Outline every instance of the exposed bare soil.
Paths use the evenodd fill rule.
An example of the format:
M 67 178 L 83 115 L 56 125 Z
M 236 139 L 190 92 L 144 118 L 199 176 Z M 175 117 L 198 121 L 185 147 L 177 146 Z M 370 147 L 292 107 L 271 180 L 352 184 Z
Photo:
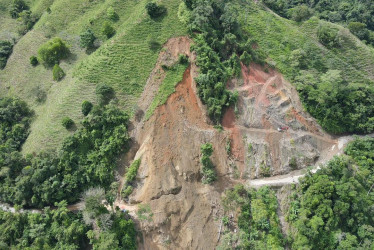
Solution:
M 285 174 L 314 165 L 323 160 L 329 159 L 337 152 L 335 147 L 338 142 L 323 131 L 320 127 L 303 109 L 296 90 L 276 71 L 272 69 L 265 70 L 260 65 L 252 64 L 248 67 L 242 64 L 242 79 L 235 79 L 228 84 L 229 88 L 240 93 L 235 115 L 233 109 L 228 110 L 223 119 L 223 125 L 232 132 L 231 136 L 235 159 L 238 159 L 238 165 L 243 165 L 241 177 L 251 179 L 261 178 Z M 280 133 L 277 128 L 285 128 Z M 295 158 L 296 164 L 291 162 Z

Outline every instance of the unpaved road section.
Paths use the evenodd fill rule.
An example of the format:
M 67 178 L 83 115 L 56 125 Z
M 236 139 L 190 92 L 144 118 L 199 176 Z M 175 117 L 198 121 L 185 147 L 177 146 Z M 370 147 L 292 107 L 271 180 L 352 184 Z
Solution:
M 272 177 L 253 180 L 249 182 L 248 186 L 258 188 L 262 186 L 282 186 L 287 184 L 298 183 L 299 179 L 306 175 L 302 172 L 305 172 L 305 170 L 297 170 L 285 175 L 280 175 Z M 335 144 L 331 150 L 332 152 L 337 152 L 335 154 L 335 155 L 339 155 L 343 153 L 343 150 L 346 145 L 351 141 L 355 139 L 355 137 L 360 137 L 362 138 L 366 136 L 353 135 L 351 136 L 343 136 L 338 138 L 337 140 L 338 142 L 336 147 L 338 151 L 335 150 Z M 313 167 L 315 168 L 311 169 L 311 173 L 315 173 L 319 169 L 320 169 L 323 164 L 328 163 L 325 161 L 320 161 Z M 374 137 L 374 133 L 371 134 L 365 135 L 369 137 Z

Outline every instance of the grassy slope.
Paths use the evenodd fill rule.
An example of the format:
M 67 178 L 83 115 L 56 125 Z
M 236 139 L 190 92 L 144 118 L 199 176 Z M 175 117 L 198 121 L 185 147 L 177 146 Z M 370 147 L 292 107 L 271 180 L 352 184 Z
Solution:
M 122 1 L 110 0 L 98 0 L 94 1 L 84 0 L 35 0 L 30 2 L 32 10 L 43 14 L 33 30 L 29 32 L 17 43 L 5 69 L 0 72 L 0 95 L 6 93 L 19 96 L 31 104 L 36 113 L 35 119 L 31 128 L 31 133 L 23 148 L 25 153 L 56 147 L 68 133 L 60 124 L 62 117 L 69 116 L 78 123 L 83 117 L 80 111 L 80 107 L 83 100 L 89 100 L 95 102 L 94 90 L 97 83 L 108 83 L 116 89 L 119 105 L 131 111 L 135 109 L 135 104 L 157 59 L 159 51 L 149 49 L 148 42 L 150 38 L 162 44 L 169 38 L 186 34 L 186 29 L 177 19 L 178 0 L 163 0 L 158 2 L 168 7 L 168 14 L 164 18 L 155 21 L 150 19 L 146 13 L 144 7 L 147 1 L 126 0 Z M 52 72 L 40 65 L 34 68 L 29 64 L 29 57 L 37 52 L 38 47 L 49 38 L 55 36 L 59 36 L 67 41 L 71 47 L 72 55 L 69 59 L 61 63 L 61 66 L 68 75 L 60 82 L 52 82 Z M 101 47 L 88 56 L 79 46 L 79 35 L 85 27 L 90 27 L 102 42 Z M 107 20 L 106 11 L 112 5 L 121 18 L 113 24 L 117 32 L 113 39 L 107 40 L 101 35 L 101 25 Z M 38 87 L 48 93 L 45 103 L 39 105 L 35 100 L 36 91 Z M 5 17 L 10 22 L 15 22 L 7 17 L 8 11 L 0 12 L 1 18 Z M 43 11 L 53 2 L 50 13 Z M 0 4 L 6 1 L 0 0 Z
M 355 37 L 346 29 L 338 25 L 330 24 L 340 29 L 345 38 L 342 49 L 329 50 L 319 43 L 317 37 L 317 30 L 319 23 L 318 19 L 313 18 L 301 24 L 280 17 L 266 10 L 259 5 L 253 4 L 245 4 L 240 7 L 241 10 L 245 9 L 245 11 L 240 11 L 239 20 L 251 37 L 257 40 L 260 47 L 264 49 L 275 63 L 277 68 L 289 78 L 292 74 L 293 69 L 291 66 L 290 55 L 293 50 L 301 48 L 308 49 L 313 52 L 307 56 L 319 55 L 323 63 L 330 69 L 334 69 L 341 70 L 344 78 L 351 82 L 363 82 L 366 80 L 374 81 L 374 69 L 372 66 L 374 63 L 374 49 L 364 44 Z

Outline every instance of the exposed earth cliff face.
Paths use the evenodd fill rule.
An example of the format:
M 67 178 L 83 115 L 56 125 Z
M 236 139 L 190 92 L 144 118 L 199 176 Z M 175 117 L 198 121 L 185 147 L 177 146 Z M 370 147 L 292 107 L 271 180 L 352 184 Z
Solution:
M 239 92 L 239 100 L 236 108 L 230 108 L 223 117 L 224 132 L 215 129 L 207 117 L 204 107 L 196 94 L 196 85 L 193 78 L 197 76 L 197 68 L 194 62 L 194 56 L 189 50 L 191 41 L 187 38 L 183 37 L 169 40 L 159 58 L 158 62 L 147 83 L 131 132 L 134 142 L 131 152 L 127 155 L 128 161 L 141 158 L 141 164 L 138 171 L 136 188 L 130 196 L 127 202 L 121 201 L 121 207 L 133 210 L 139 204 L 147 204 L 150 208 L 147 219 L 137 217 L 132 211 L 143 234 L 139 249 L 213 249 L 219 244 L 222 213 L 221 197 L 224 191 L 237 183 L 250 184 L 251 179 L 290 173 L 328 159 L 335 153 L 335 140 L 326 135 L 311 117 L 303 112 L 296 91 L 279 73 L 270 69 L 267 74 L 259 65 L 242 66 L 242 78 L 231 81 L 228 87 Z M 173 64 L 181 53 L 189 56 L 192 63 L 185 72 L 183 78 L 165 104 L 157 108 L 149 120 L 145 120 L 144 115 L 165 75 L 160 65 Z M 211 185 L 206 185 L 201 182 L 200 146 L 207 142 L 212 143 L 214 148 L 212 159 L 218 175 L 218 180 Z M 288 127 L 284 132 L 278 132 L 277 127 Z M 293 155 L 297 160 L 296 164 L 290 162 Z M 226 149 L 229 144 L 232 151 Z

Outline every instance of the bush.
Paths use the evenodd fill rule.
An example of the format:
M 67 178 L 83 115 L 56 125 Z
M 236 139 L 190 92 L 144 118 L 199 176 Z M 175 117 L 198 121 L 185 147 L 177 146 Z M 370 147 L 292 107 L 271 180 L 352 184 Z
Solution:
M 351 33 L 358 37 L 359 39 L 364 40 L 369 40 L 369 31 L 366 27 L 366 24 L 365 24 L 358 22 L 350 22 L 348 25 L 348 29 L 349 29 Z
M 94 41 L 96 40 L 96 38 L 92 30 L 90 29 L 88 29 L 86 30 L 80 34 L 80 46 L 83 48 L 91 49 L 94 45 Z
M 87 101 L 83 101 L 82 106 L 82 114 L 83 112 L 84 116 L 87 116 L 90 112 L 92 110 L 93 104 L 91 102 Z
M 65 72 L 62 69 L 58 64 L 55 64 L 53 68 L 53 80 L 58 81 L 59 81 L 65 76 Z
M 210 157 L 211 156 L 213 152 L 213 148 L 211 143 L 206 143 L 201 146 L 201 153 L 202 155 L 200 160 L 202 164 L 202 168 L 201 172 L 203 176 L 203 178 L 202 182 L 205 184 L 210 184 L 216 180 L 217 178 L 213 163 L 211 162 Z
M 39 65 L 37 64 L 39 63 L 38 60 L 36 56 L 31 56 L 30 59 L 30 64 L 33 66 Z
M 244 51 L 240 57 L 240 61 L 245 65 L 248 66 L 252 60 L 252 58 L 250 54 L 246 51 Z
M 66 128 L 66 129 L 70 129 L 74 126 L 74 122 L 71 118 L 67 117 L 64 117 L 61 122 L 62 126 Z
M 24 0 L 13 0 L 13 1 L 10 8 L 10 14 L 12 18 L 18 18 L 20 13 L 24 11 L 29 9 L 29 7 Z
M 112 20 L 115 21 L 117 21 L 119 18 L 118 14 L 116 13 L 113 7 L 109 7 L 107 10 L 107 17 Z
M 12 52 L 13 44 L 11 42 L 7 41 L 0 41 L 0 69 L 2 69 L 6 66 L 7 60 Z
M 312 11 L 308 6 L 304 5 L 299 5 L 301 6 L 297 6 L 291 10 L 292 21 L 293 20 L 299 22 L 304 21 L 308 19 L 312 16 Z
M 189 60 L 187 55 L 181 54 L 179 56 L 179 62 L 180 64 L 184 64 L 184 65 L 189 63 Z
M 324 45 L 329 48 L 334 48 L 340 47 L 341 43 L 341 40 L 339 34 L 338 36 L 339 31 L 338 29 L 330 27 L 328 24 L 321 23 L 318 28 L 317 35 L 320 42 Z
M 102 29 L 102 32 L 108 39 L 114 36 L 115 32 L 115 30 L 111 25 L 109 22 L 104 22 Z
M 122 190 L 122 198 L 127 198 L 133 191 L 133 187 L 131 186 L 126 186 L 126 188 Z
M 136 159 L 138 160 L 134 160 L 128 169 L 125 176 L 125 184 L 128 185 L 132 183 L 135 180 L 137 173 L 139 167 L 141 162 L 140 159 Z
M 109 86 L 106 84 L 98 84 L 96 88 L 96 94 L 99 98 L 100 103 L 103 104 L 107 104 L 113 97 L 114 99 L 114 92 L 113 88 Z
M 151 2 L 146 4 L 145 8 L 147 11 L 147 12 L 151 18 L 156 18 L 161 16 L 165 14 L 166 12 L 166 8 L 164 6 L 160 6 L 153 2 Z
M 38 54 L 39 58 L 45 65 L 50 66 L 57 64 L 63 59 L 67 58 L 67 57 L 69 53 L 69 48 L 65 41 L 58 37 L 56 37 L 51 39 L 39 47 Z

